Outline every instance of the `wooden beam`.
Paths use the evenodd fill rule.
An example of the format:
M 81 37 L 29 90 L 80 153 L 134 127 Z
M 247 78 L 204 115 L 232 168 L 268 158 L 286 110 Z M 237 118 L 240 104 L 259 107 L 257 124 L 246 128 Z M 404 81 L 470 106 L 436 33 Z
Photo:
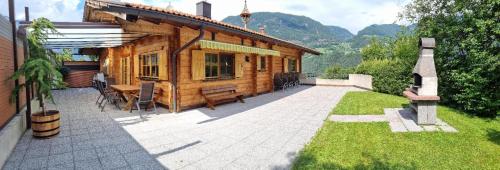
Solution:
M 157 24 L 141 19 L 139 19 L 135 22 L 130 22 L 120 18 L 117 18 L 117 20 L 125 31 L 127 32 L 146 33 L 152 34 L 167 35 L 174 35 L 175 31 L 174 30 L 175 27 L 172 25 L 164 23 Z

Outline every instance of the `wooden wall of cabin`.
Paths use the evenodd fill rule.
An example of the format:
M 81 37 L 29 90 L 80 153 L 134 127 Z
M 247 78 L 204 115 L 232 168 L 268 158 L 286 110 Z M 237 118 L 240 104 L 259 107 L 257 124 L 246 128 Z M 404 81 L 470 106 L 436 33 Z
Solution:
M 244 63 L 244 69 L 243 77 L 229 80 L 211 80 L 209 81 L 193 80 L 191 76 L 192 50 L 201 50 L 199 45 L 195 45 L 181 52 L 178 60 L 179 64 L 178 73 L 178 105 L 180 109 L 193 108 L 204 104 L 205 100 L 201 95 L 201 88 L 206 87 L 230 84 L 237 85 L 237 91 L 242 93 L 246 96 L 251 96 L 272 91 L 272 78 L 274 74 L 284 72 L 283 62 L 285 57 L 299 60 L 301 54 L 299 50 L 279 46 L 275 46 L 262 42 L 256 41 L 254 46 L 261 48 L 272 49 L 280 51 L 282 56 L 280 57 L 266 56 L 266 69 L 261 71 L 257 71 L 257 62 L 258 56 L 253 54 L 245 54 L 249 60 Z M 180 28 L 180 44 L 185 44 L 189 41 L 198 36 L 199 31 L 184 27 Z M 223 33 L 215 33 L 215 41 L 234 44 L 241 44 L 242 40 L 240 37 L 228 35 Z M 209 31 L 205 31 L 204 40 L 212 40 L 212 33 Z M 243 39 L 243 45 L 248 46 L 252 46 L 254 43 L 249 39 Z M 296 67 L 300 67 L 299 62 Z
M 117 84 L 124 84 L 125 82 L 122 74 L 126 72 L 123 67 L 122 59 L 128 57 L 128 67 L 130 81 L 130 85 L 140 85 L 141 80 L 139 76 L 139 56 L 146 53 L 157 53 L 159 60 L 158 67 L 159 65 L 159 80 L 156 81 L 156 85 L 160 90 L 158 102 L 164 105 L 170 106 L 171 98 L 171 84 L 168 78 L 169 68 L 168 69 L 169 53 L 170 49 L 168 40 L 169 36 L 150 36 L 134 42 L 120 47 L 110 48 L 103 50 L 100 56 L 101 62 L 101 71 L 105 72 L 110 77 L 114 78 Z

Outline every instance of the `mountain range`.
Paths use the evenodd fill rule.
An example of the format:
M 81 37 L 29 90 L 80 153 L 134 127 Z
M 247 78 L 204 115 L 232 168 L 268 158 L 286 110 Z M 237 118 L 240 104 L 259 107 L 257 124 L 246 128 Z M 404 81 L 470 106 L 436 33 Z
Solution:
M 315 48 L 323 54 L 319 56 L 305 55 L 303 59 L 303 72 L 308 73 L 315 73 L 321 75 L 325 69 L 334 65 L 344 67 L 353 67 L 359 64 L 361 61 L 360 49 L 368 44 L 372 38 L 378 38 L 385 37 L 394 38 L 399 33 L 405 30 L 413 30 L 415 26 L 406 27 L 394 24 L 371 25 L 361 30 L 356 34 L 351 33 L 346 29 L 339 26 L 335 26 L 325 25 L 308 17 L 275 12 L 258 12 L 252 14 L 248 27 L 253 30 L 258 31 L 260 27 L 264 26 L 266 34 L 282 39 Z M 239 26 L 243 26 L 240 16 L 229 16 L 221 21 Z
M 351 42 L 354 48 L 359 48 L 367 44 L 368 40 L 372 37 L 394 37 L 406 27 L 395 24 L 371 25 L 359 31 L 356 35 L 350 32 L 346 29 L 339 26 L 335 26 L 325 25 L 317 21 L 305 16 L 300 16 L 276 12 L 258 12 L 256 13 L 252 13 L 252 16 L 248 26 L 250 29 L 258 31 L 262 25 L 265 29 L 266 33 L 275 37 L 310 46 L 315 47 L 322 47 L 334 43 Z M 243 26 L 240 16 L 229 16 L 222 20 L 224 22 L 239 26 Z M 414 28 L 414 26 L 410 26 L 410 30 Z

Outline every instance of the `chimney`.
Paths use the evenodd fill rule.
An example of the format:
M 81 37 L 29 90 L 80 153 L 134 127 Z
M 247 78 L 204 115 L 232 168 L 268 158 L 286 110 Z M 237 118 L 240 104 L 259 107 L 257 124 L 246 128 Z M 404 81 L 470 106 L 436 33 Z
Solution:
M 205 17 L 207 18 L 211 18 L 211 4 L 205 1 L 201 1 L 196 4 L 197 7 L 197 11 L 196 15 L 199 16 Z
M 259 26 L 259 32 L 262 34 L 266 34 L 265 30 L 265 26 L 261 26 L 263 25 Z

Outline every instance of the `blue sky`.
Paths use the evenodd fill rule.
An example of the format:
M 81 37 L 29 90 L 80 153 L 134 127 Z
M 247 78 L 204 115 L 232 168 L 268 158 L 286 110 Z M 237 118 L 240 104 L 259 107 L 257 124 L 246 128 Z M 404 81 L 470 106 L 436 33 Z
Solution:
M 395 23 L 397 20 L 397 15 L 408 0 L 248 0 L 248 4 L 250 12 L 259 12 L 264 11 L 288 13 L 298 15 L 303 15 L 314 19 L 326 25 L 333 25 L 343 27 L 354 33 L 367 26 L 374 24 L 384 24 Z M 16 19 L 24 20 L 24 6 L 29 6 L 31 18 L 44 17 L 48 18 L 54 21 L 68 21 L 77 22 L 82 20 L 84 0 L 16 0 Z M 227 16 L 232 15 L 238 15 L 241 11 L 243 7 L 243 0 L 208 0 L 212 5 L 212 15 L 214 19 L 221 20 Z M 147 4 L 162 7 L 166 7 L 170 2 L 175 9 L 189 13 L 195 13 L 195 4 L 201 0 L 116 0 L 122 1 Z M 0 14 L 7 15 L 8 11 L 7 6 L 7 0 L 0 0 Z

